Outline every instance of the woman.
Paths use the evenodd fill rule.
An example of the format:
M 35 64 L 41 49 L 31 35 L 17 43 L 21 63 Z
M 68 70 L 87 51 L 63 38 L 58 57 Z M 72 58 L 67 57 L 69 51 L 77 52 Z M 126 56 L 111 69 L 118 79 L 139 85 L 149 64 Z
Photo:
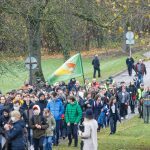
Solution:
M 117 120 L 121 121 L 120 120 L 119 114 L 117 108 L 116 97 L 112 96 L 110 99 L 110 117 L 109 115 L 110 119 L 109 117 L 110 123 L 110 130 L 111 130 L 110 134 L 115 134 L 117 125 Z
M 5 137 L 7 140 L 9 144 L 9 145 L 8 149 L 11 150 L 18 150 L 19 147 L 19 150 L 25 150 L 25 140 L 24 133 L 25 123 L 24 123 L 22 119 L 21 121 L 21 115 L 19 111 L 14 110 L 14 111 L 11 112 L 11 118 L 12 124 L 10 125 L 11 124 L 6 124 L 4 127 L 5 131 L 6 129 Z
M 97 131 L 98 125 L 96 120 L 94 119 L 93 118 L 93 113 L 92 109 L 87 109 L 86 111 L 86 115 L 85 119 L 83 123 L 84 127 L 84 131 L 85 132 L 79 131 L 79 137 L 80 135 L 83 142 L 83 150 L 97 150 L 98 146 L 97 141 Z

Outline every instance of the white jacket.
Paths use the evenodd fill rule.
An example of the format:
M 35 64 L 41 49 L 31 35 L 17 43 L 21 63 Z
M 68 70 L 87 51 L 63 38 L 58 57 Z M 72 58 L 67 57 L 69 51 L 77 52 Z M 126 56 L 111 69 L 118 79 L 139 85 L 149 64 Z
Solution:
M 98 124 L 96 120 L 94 119 L 90 120 L 85 120 L 84 122 L 84 126 L 85 128 L 83 133 L 81 135 L 82 140 L 83 138 L 84 143 L 83 150 L 97 150 L 98 146 L 97 139 L 97 132 Z

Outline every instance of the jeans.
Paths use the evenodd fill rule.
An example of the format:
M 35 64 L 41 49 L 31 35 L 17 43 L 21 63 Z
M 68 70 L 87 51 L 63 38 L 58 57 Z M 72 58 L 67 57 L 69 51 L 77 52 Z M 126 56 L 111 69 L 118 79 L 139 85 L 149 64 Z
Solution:
M 48 137 L 45 137 L 44 143 L 45 147 L 44 150 L 52 150 L 52 138 L 54 137 L 50 136 L 46 136 Z
M 59 140 L 60 130 L 60 126 L 61 120 L 56 120 L 56 127 L 54 133 L 55 134 L 54 139 L 54 144 L 57 145 L 59 144 Z
M 139 72 L 138 73 L 138 79 L 140 83 L 143 83 L 143 74 Z
M 34 138 L 33 139 L 34 150 L 40 150 L 38 149 L 43 150 L 44 150 L 45 145 L 44 144 L 45 137 L 43 135 L 42 137 L 38 139 Z
M 117 116 L 118 115 L 114 114 L 110 117 L 110 125 L 111 133 L 115 133 L 116 131 L 117 120 Z

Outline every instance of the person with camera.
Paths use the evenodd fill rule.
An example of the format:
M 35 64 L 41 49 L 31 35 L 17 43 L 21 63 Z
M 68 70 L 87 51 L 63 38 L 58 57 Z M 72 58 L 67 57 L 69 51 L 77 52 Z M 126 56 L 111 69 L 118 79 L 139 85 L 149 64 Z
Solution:
M 74 142 L 74 146 L 77 147 L 78 143 L 78 125 L 82 117 L 82 111 L 80 106 L 77 102 L 74 96 L 70 96 L 68 97 L 69 101 L 69 104 L 67 104 L 65 114 L 65 120 L 67 124 L 67 128 L 68 136 L 69 141 L 68 146 L 70 146 L 72 142 L 72 136 L 73 136 L 75 141 Z
M 81 150 L 96 150 L 98 149 L 97 136 L 98 123 L 97 122 L 93 117 L 93 113 L 92 109 L 87 109 L 86 111 L 86 115 L 83 123 L 84 127 L 84 131 L 82 127 L 82 132 L 80 129 L 79 131 L 79 135 L 81 138 L 82 143 L 81 146 Z

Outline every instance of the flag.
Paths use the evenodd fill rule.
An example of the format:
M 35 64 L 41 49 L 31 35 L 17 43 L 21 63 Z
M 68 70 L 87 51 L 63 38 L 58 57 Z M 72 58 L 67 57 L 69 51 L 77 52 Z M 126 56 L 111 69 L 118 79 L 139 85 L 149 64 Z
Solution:
M 69 59 L 60 67 L 48 78 L 48 83 L 51 84 L 55 83 L 59 81 L 62 81 L 70 79 L 76 77 L 82 76 L 83 74 L 82 62 L 81 58 L 81 54 L 79 53 L 73 56 Z

